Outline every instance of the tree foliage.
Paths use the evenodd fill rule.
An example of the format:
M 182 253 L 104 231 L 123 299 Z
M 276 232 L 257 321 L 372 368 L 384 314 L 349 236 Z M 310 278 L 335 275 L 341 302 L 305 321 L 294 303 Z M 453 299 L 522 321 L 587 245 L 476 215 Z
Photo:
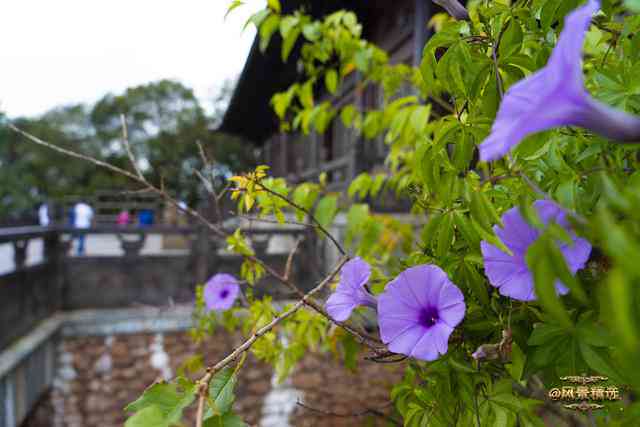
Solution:
M 254 165 L 253 154 L 249 145 L 235 137 L 218 133 L 214 130 L 221 120 L 221 106 L 227 102 L 230 94 L 227 84 L 213 105 L 213 115 L 207 114 L 191 89 L 175 81 L 162 80 L 144 85 L 129 88 L 119 95 L 107 94 L 92 107 L 81 104 L 56 108 L 36 118 L 19 118 L 11 121 L 20 128 L 65 148 L 73 149 L 123 167 L 128 168 L 128 159 L 123 145 L 121 115 L 125 114 L 129 141 L 146 178 L 154 182 L 162 181 L 180 198 L 194 205 L 204 196 L 198 181 L 194 180 L 193 171 L 203 165 L 196 142 L 201 142 L 209 157 L 217 162 L 217 169 L 209 171 L 217 177 L 217 185 L 221 185 L 232 171 L 241 171 Z M 26 212 L 33 212 L 34 205 L 43 201 L 61 201 L 68 196 L 89 196 L 97 190 L 131 189 L 131 184 L 123 177 L 117 176 L 81 162 L 67 162 L 63 155 L 52 153 L 44 148 L 26 146 L 18 135 L 2 128 L 0 135 L 0 156 L 2 160 L 1 215 L 18 216 Z

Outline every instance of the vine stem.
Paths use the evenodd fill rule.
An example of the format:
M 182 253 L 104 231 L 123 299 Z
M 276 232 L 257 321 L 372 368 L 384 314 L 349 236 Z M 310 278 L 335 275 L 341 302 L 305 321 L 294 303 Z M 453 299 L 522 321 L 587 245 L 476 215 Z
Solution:
M 12 124 L 8 123 L 9 128 L 34 143 L 70 157 L 85 161 L 126 177 L 144 186 L 143 190 L 156 194 L 172 205 L 181 209 L 204 225 L 216 235 L 226 239 L 229 235 L 224 229 L 212 223 L 197 211 L 187 206 L 182 208 L 179 202 L 168 194 L 164 189 L 158 188 L 151 184 L 146 179 L 119 167 L 84 154 L 63 148 L 43 140 L 20 129 Z M 304 303 L 323 316 L 355 337 L 357 342 L 368 347 L 378 354 L 381 350 L 376 344 L 381 343 L 378 339 L 343 322 L 338 322 L 331 318 L 318 301 L 308 297 Z M 292 282 L 267 264 L 253 255 L 245 257 L 264 268 L 266 272 L 302 298 L 305 294 Z M 288 203 L 292 202 L 285 198 Z
M 252 181 L 256 184 L 263 190 L 268 193 L 284 201 L 294 208 L 306 214 L 310 219 L 316 226 L 326 237 L 330 239 L 341 255 L 345 255 L 346 253 L 344 249 L 331 233 L 327 231 L 325 227 L 321 224 L 309 210 L 301 206 L 289 199 L 285 196 L 277 192 L 270 189 L 263 184 L 259 181 Z
M 245 341 L 227 356 L 208 369 L 205 375 L 200 379 L 198 389 L 199 398 L 198 405 L 198 415 L 196 427 L 202 427 L 202 414 L 200 409 L 204 407 L 204 402 L 207 398 L 209 385 L 214 375 L 223 368 L 235 360 L 250 348 L 256 340 L 271 330 L 282 321 L 296 312 L 305 305 L 307 300 L 320 291 L 336 276 L 342 267 L 349 259 L 347 256 L 343 256 L 336 265 L 330 274 L 316 286 L 308 292 L 297 302 L 292 307 L 278 315 L 269 323 L 256 331 Z

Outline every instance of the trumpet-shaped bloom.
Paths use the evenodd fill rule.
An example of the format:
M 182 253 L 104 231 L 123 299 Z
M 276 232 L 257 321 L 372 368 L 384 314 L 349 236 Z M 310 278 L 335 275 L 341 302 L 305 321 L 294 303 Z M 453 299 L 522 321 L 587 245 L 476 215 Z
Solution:
M 419 359 L 432 361 L 447 352 L 449 336 L 464 317 L 466 308 L 462 292 L 449 280 L 445 272 L 435 265 L 419 265 L 405 270 L 389 283 L 383 293 L 378 298 L 378 318 L 382 342 L 388 345 L 389 350 Z
M 377 303 L 376 298 L 369 293 L 364 287 L 368 280 L 371 274 L 370 266 L 360 258 L 356 257 L 348 262 L 342 267 L 340 280 L 335 292 L 328 299 L 326 305 L 327 313 L 335 320 L 340 321 L 344 321 L 348 319 L 354 309 L 359 306 L 369 306 L 375 308 Z
M 500 293 L 505 296 L 522 301 L 536 300 L 533 277 L 525 259 L 527 250 L 539 237 L 540 231 L 526 222 L 520 213 L 517 206 L 505 212 L 502 218 L 503 228 L 494 225 L 495 233 L 513 254 L 511 256 L 495 246 L 485 241 L 481 241 L 481 250 L 483 255 L 485 272 L 493 286 L 498 288 Z M 587 240 L 578 237 L 570 230 L 565 211 L 557 204 L 548 200 L 539 200 L 534 203 L 534 207 L 541 221 L 545 224 L 553 221 L 567 230 L 572 237 L 573 243 L 557 242 L 563 256 L 572 275 L 585 266 L 591 251 L 591 245 Z M 566 294 L 569 290 L 558 280 L 555 285 L 558 293 L 562 295 Z
M 225 311 L 231 308 L 239 294 L 240 288 L 238 283 L 234 276 L 223 273 L 219 273 L 210 278 L 207 282 L 204 289 L 204 298 L 207 309 L 217 311 Z
M 479 147 L 481 161 L 489 161 L 497 159 L 503 156 L 529 134 L 557 127 L 569 125 L 583 127 L 613 140 L 622 141 L 640 140 L 640 118 L 634 116 L 608 106 L 591 97 L 584 86 L 582 67 L 582 51 L 586 32 L 590 24 L 592 15 L 599 9 L 599 0 L 589 0 L 586 4 L 567 15 L 563 30 L 546 66 L 511 87 L 504 96 L 489 136 Z

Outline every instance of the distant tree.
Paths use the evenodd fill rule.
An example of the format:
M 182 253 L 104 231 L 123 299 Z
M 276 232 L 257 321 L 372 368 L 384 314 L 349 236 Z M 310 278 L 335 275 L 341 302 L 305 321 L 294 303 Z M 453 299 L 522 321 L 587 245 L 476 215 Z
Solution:
M 192 90 L 175 81 L 162 80 L 130 88 L 120 95 L 107 94 L 93 106 L 81 104 L 55 108 L 37 118 L 17 118 L 12 121 L 17 126 L 48 141 L 97 157 L 126 168 L 128 161 L 122 141 L 121 113 L 125 115 L 130 142 L 141 169 L 149 180 L 158 183 L 162 180 L 179 198 L 196 205 L 204 194 L 198 180 L 194 178 L 194 168 L 203 168 L 196 141 L 200 141 L 209 157 L 221 165 L 211 172 L 218 177 L 245 170 L 255 165 L 251 146 L 235 138 L 215 131 L 232 90 L 223 88 L 215 99 L 212 114 L 206 114 Z M 101 189 L 134 189 L 129 181 L 79 161 L 73 161 L 43 148 L 26 146 L 20 136 L 0 125 L 0 216 L 4 218 L 31 215 L 39 203 L 46 200 L 62 201 L 67 196 L 90 195 Z M 224 179 L 217 179 L 217 184 L 222 186 Z M 9 118 L 0 115 L 0 122 Z
M 251 148 L 236 138 L 215 132 L 215 128 L 220 121 L 231 92 L 227 84 L 214 100 L 213 115 L 207 115 L 192 90 L 177 82 L 169 80 L 155 82 L 127 89 L 122 95 L 106 95 L 96 104 L 91 113 L 91 120 L 103 147 L 119 153 L 121 149 L 121 114 L 125 114 L 130 143 L 139 161 L 139 166 L 150 180 L 157 182 L 161 180 L 181 198 L 193 203 L 198 199 L 198 188 L 200 184 L 194 177 L 194 168 L 202 167 L 197 141 L 201 142 L 209 157 L 235 171 L 246 169 L 254 164 Z

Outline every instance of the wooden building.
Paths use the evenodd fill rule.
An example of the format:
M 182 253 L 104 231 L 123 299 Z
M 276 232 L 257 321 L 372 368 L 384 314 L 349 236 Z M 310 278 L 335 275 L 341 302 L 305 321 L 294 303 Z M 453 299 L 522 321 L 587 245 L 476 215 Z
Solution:
M 282 91 L 301 78 L 297 71 L 298 52 L 294 51 L 288 61 L 283 63 L 280 54 L 280 37 L 274 37 L 269 48 L 263 54 L 258 47 L 258 39 L 255 40 L 221 126 L 221 131 L 241 135 L 261 149 L 262 161 L 271 166 L 271 173 L 276 176 L 284 176 L 293 181 L 314 179 L 322 172 L 326 172 L 332 189 L 344 190 L 356 175 L 364 171 L 374 171 L 381 169 L 387 152 L 382 139 L 371 141 L 344 127 L 339 119 L 333 121 L 324 134 L 313 134 L 306 136 L 299 134 L 284 134 L 279 132 L 278 120 L 269 103 L 274 93 Z M 363 25 L 363 37 L 384 49 L 389 55 L 391 64 L 404 63 L 417 66 L 421 59 L 423 47 L 429 35 L 427 23 L 437 7 L 429 0 L 324 0 L 296 1 L 283 1 L 283 12 L 289 12 L 303 5 L 315 17 L 321 17 L 336 10 L 345 9 L 354 11 Z M 353 102 L 364 110 L 378 107 L 382 100 L 381 90 L 369 84 L 365 90 L 356 90 L 358 76 L 354 73 L 345 81 L 336 97 L 338 106 Z

